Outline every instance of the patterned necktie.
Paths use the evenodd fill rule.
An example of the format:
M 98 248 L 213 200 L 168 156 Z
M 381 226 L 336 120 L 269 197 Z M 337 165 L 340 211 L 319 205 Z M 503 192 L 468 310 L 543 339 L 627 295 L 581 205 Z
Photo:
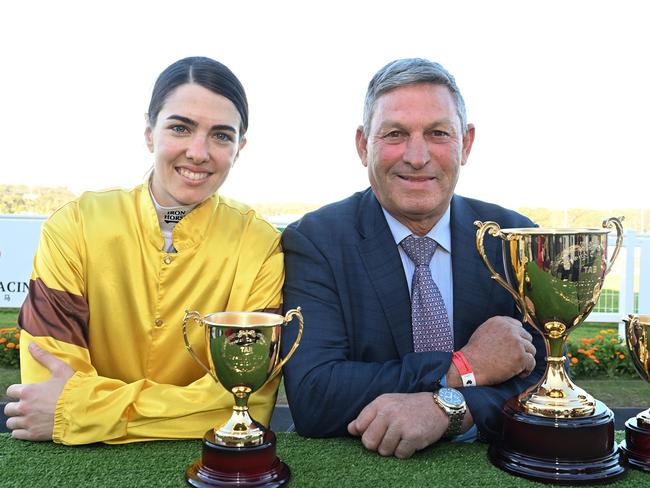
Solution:
M 428 237 L 417 238 L 410 234 L 400 244 L 407 255 L 414 263 L 416 267 L 413 275 L 411 299 L 412 309 L 412 327 L 414 348 L 414 352 L 439 351 L 453 352 L 453 336 L 446 309 L 440 292 L 432 277 L 429 263 L 437 247 L 437 243 Z

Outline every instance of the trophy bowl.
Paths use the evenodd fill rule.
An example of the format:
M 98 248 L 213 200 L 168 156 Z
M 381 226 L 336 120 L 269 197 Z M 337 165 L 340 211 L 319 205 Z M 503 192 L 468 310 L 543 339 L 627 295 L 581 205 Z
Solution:
M 537 479 L 579 483 L 597 481 L 622 474 L 613 437 L 613 413 L 572 381 L 566 369 L 565 346 L 569 333 L 581 325 L 598 300 L 605 277 L 610 270 L 621 248 L 623 236 L 622 219 L 610 218 L 604 222 L 601 229 L 502 228 L 495 222 L 476 222 L 476 247 L 493 279 L 510 293 L 526 321 L 543 336 L 546 350 L 546 369 L 541 381 L 504 405 L 503 444 L 491 450 L 492 462 L 513 473 Z M 486 233 L 501 240 L 504 277 L 495 270 L 485 250 L 484 239 Z M 607 236 L 612 229 L 617 230 L 617 240 L 611 259 L 607 260 Z M 554 469 L 557 459 L 564 459 L 568 467 Z M 575 461 L 573 452 L 580 452 L 580 462 Z M 600 459 L 595 466 L 590 464 L 592 459 Z M 532 459 L 542 459 L 540 467 Z M 545 437 L 539 443 L 537 437 Z
M 620 448 L 624 458 L 630 466 L 650 473 L 650 408 L 625 421 L 625 428 L 626 439 L 621 444 Z M 623 319 L 625 329 L 626 343 L 634 366 L 639 375 L 645 380 L 650 382 L 650 354 L 649 350 L 650 344 L 650 315 L 631 315 Z
M 278 374 L 299 345 L 303 329 L 303 318 L 299 307 L 287 312 L 284 316 L 265 312 L 225 312 L 211 313 L 203 317 L 197 311 L 186 311 L 183 321 L 182 330 L 186 347 L 191 356 L 218 384 L 233 394 L 234 402 L 232 414 L 226 422 L 209 430 L 203 438 L 203 458 L 190 466 L 186 472 L 186 479 L 189 484 L 199 487 L 218 486 L 280 486 L 288 481 L 290 476 L 288 467 L 275 456 L 275 436 L 271 430 L 266 428 L 251 418 L 248 406 L 248 398 Z M 299 332 L 288 354 L 283 358 L 279 357 L 282 327 L 290 322 L 295 316 L 299 321 Z M 190 323 L 204 327 L 207 365 L 197 355 L 189 341 L 187 330 Z

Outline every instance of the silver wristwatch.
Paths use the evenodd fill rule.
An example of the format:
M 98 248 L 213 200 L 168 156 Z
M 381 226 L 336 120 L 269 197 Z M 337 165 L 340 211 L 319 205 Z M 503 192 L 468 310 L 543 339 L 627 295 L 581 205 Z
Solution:
M 433 398 L 435 402 L 447 415 L 449 419 L 449 425 L 443 437 L 449 437 L 457 435 L 461 433 L 462 424 L 466 410 L 466 403 L 462 394 L 457 389 L 443 387 L 433 393 Z

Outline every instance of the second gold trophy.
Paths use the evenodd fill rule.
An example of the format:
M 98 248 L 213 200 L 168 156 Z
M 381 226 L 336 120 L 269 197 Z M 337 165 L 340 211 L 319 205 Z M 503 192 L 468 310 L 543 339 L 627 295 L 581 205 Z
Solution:
M 566 372 L 564 350 L 568 334 L 582 323 L 596 304 L 605 278 L 617 256 L 622 243 L 623 231 L 620 218 L 611 218 L 603 222 L 603 229 L 555 229 L 533 228 L 501 229 L 496 222 L 477 222 L 476 247 L 492 277 L 511 294 L 522 313 L 523 321 L 529 323 L 543 336 L 546 349 L 546 371 L 539 383 L 506 403 L 503 410 L 502 441 L 491 446 L 489 452 L 491 461 L 497 466 L 513 474 L 541 481 L 573 484 L 609 482 L 619 478 L 624 472 L 614 439 L 614 417 L 610 409 L 574 383 Z M 484 238 L 486 233 L 501 240 L 501 249 L 490 256 L 503 259 L 505 278 L 496 271 L 486 249 Z M 617 233 L 615 249 L 608 262 L 607 256 L 607 235 L 614 228 Z

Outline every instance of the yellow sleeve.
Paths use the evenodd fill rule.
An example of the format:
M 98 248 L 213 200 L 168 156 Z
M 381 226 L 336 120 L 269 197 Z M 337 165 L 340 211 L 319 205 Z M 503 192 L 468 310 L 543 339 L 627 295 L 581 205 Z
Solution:
M 21 338 L 21 368 L 23 384 L 49 379 L 49 372 L 30 357 L 27 347 L 30 342 L 36 342 L 42 347 L 73 366 L 76 372 L 66 384 L 56 406 L 53 442 L 71 445 L 84 444 L 96 442 L 121 443 L 149 440 L 195 438 L 201 438 L 208 429 L 219 426 L 230 417 L 233 401 L 232 394 L 226 391 L 207 374 L 189 385 L 183 386 L 160 384 L 144 379 L 128 384 L 119 380 L 98 376 L 88 360 L 88 350 L 60 342 L 51 338 L 35 337 L 23 331 Z M 252 395 L 249 401 L 251 416 L 262 423 L 268 426 L 280 378 L 276 377 L 259 391 Z

